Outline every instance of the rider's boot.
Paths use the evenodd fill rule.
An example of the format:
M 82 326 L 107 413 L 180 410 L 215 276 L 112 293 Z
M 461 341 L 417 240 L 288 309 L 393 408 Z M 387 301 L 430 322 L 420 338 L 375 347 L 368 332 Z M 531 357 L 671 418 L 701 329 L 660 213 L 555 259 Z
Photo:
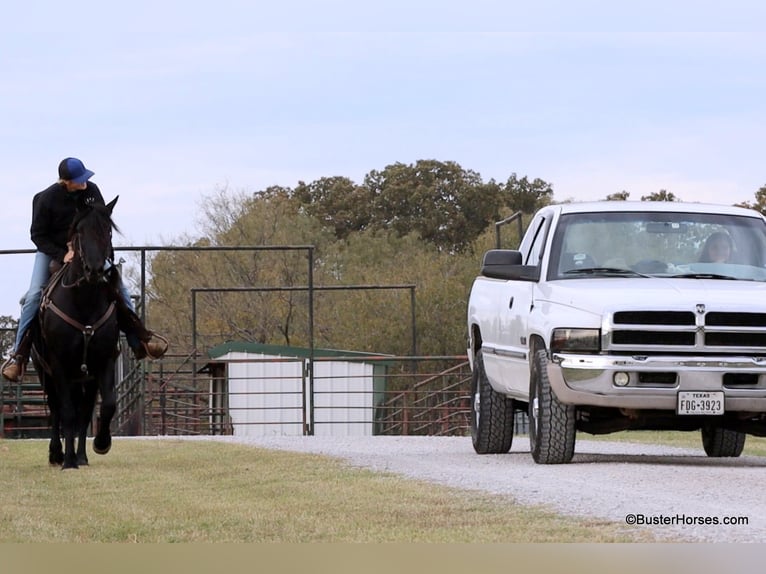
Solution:
M 2 375 L 7 379 L 13 382 L 17 382 L 21 381 L 24 375 L 31 351 L 32 341 L 31 331 L 29 328 L 24 334 L 16 350 L 11 355 L 2 366 Z
M 146 329 L 138 315 L 124 303 L 123 297 L 117 297 L 115 301 L 116 305 L 118 323 L 120 328 L 125 334 L 129 345 L 133 351 L 135 358 L 139 360 L 145 358 L 152 360 L 161 358 L 166 352 L 168 348 L 168 341 L 164 337 Z

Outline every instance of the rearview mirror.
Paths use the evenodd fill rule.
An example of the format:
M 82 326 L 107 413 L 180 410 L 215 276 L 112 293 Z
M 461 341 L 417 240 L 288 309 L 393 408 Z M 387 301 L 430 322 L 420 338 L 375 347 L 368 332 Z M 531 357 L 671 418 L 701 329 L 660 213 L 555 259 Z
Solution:
M 682 234 L 687 232 L 687 224 L 676 222 L 648 222 L 646 225 L 646 231 L 649 233 L 669 233 Z

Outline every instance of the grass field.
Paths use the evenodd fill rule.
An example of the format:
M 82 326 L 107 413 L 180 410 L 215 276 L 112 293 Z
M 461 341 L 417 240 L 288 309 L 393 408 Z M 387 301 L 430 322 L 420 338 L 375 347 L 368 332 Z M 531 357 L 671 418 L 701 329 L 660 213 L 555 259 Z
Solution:
M 320 456 L 264 450 L 245 446 L 210 442 L 124 439 L 116 441 L 111 453 L 103 458 L 90 453 L 91 466 L 64 472 L 47 464 L 47 442 L 35 440 L 0 440 L 0 473 L 4 482 L 0 492 L 0 542 L 475 542 L 494 543 L 525 542 L 653 542 L 647 531 L 628 531 L 622 523 L 571 519 L 540 509 L 517 505 L 507 498 L 472 493 L 359 469 Z
M 661 431 L 625 431 L 604 435 L 591 435 L 584 433 L 578 433 L 578 439 L 587 440 L 599 440 L 659 444 L 685 448 L 698 449 L 700 453 L 704 453 L 702 445 L 700 431 L 681 432 Z M 754 456 L 766 456 L 766 437 L 757 437 L 748 435 L 745 442 L 745 447 L 742 454 Z

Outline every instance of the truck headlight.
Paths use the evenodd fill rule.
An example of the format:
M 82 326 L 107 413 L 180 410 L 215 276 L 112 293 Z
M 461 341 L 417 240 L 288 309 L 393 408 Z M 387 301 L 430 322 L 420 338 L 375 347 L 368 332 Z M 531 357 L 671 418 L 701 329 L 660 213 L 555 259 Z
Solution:
M 567 352 L 580 353 L 589 352 L 596 353 L 600 351 L 600 329 L 559 328 L 553 330 L 550 347 L 552 352 Z

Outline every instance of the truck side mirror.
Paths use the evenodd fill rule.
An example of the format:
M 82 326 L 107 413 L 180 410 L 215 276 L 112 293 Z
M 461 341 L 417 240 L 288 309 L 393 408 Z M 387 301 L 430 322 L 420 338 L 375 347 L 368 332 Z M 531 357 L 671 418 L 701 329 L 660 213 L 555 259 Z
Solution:
M 520 251 L 500 249 L 493 249 L 488 251 L 484 254 L 482 266 L 485 267 L 503 265 L 521 265 L 522 261 L 522 256 Z
M 528 266 L 522 265 L 522 256 L 521 252 L 513 250 L 497 249 L 486 251 L 483 258 L 481 270 L 481 275 L 491 278 L 510 280 L 533 280 L 535 281 L 539 279 L 539 268 L 534 266 Z

